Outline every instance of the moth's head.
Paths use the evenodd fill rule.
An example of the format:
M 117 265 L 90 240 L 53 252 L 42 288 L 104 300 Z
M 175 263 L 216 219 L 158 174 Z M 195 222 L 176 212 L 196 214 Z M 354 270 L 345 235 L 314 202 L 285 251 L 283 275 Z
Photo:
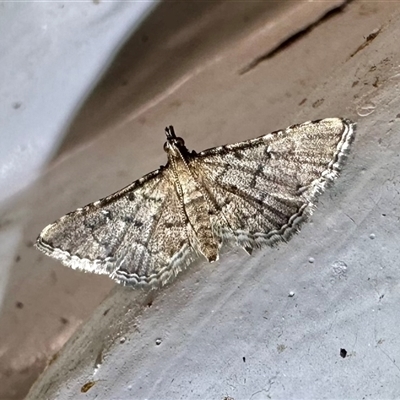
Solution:
M 165 128 L 165 132 L 167 140 L 164 144 L 164 151 L 167 153 L 178 154 L 176 153 L 181 152 L 186 149 L 185 148 L 184 140 L 181 138 L 176 136 L 173 126 L 170 126 Z

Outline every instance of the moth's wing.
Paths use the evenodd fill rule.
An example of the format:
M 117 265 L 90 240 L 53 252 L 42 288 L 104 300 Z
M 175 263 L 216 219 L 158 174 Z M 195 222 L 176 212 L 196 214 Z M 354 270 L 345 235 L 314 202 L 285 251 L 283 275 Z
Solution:
M 216 212 L 213 221 L 214 231 L 221 241 L 232 241 L 240 245 L 250 252 L 253 247 L 289 239 L 292 234 L 296 232 L 300 223 L 312 213 L 318 194 L 324 191 L 328 183 L 336 178 L 347 153 L 355 131 L 355 126 L 351 121 L 335 118 L 331 118 L 292 126 L 286 129 L 240 143 L 213 148 L 192 156 L 189 164 L 205 190 L 210 200 L 215 206 Z
M 127 285 L 141 284 L 162 285 L 190 263 L 196 256 L 187 239 L 186 224 L 174 186 L 170 168 L 166 166 L 145 176 L 118 192 L 66 215 L 44 229 L 38 237 L 36 246 L 46 254 L 59 260 L 65 265 L 75 269 L 102 274 L 107 274 L 120 283 Z

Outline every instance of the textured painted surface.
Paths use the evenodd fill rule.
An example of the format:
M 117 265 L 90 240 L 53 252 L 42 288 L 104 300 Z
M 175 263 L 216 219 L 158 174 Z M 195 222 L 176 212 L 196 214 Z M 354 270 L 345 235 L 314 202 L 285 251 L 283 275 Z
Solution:
M 340 13 L 332 15 L 286 47 L 271 54 L 273 48 L 285 35 L 275 35 L 305 16 L 298 9 L 275 15 L 272 23 L 260 24 L 209 56 L 203 52 L 195 67 L 184 69 L 182 79 L 170 80 L 170 87 L 140 107 L 129 108 L 132 90 L 129 72 L 131 58 L 125 58 L 127 91 L 111 90 L 122 75 L 109 75 L 98 105 L 103 118 L 90 141 L 67 144 L 74 152 L 62 153 L 27 198 L 25 227 L 10 270 L 0 326 L 14 352 L 13 359 L 32 360 L 58 349 L 111 287 L 103 278 L 71 271 L 26 247 L 45 224 L 80 205 L 98 199 L 164 163 L 164 155 L 158 151 L 164 140 L 159 130 L 172 123 L 185 138 L 189 148 L 201 149 L 254 137 L 298 122 L 330 116 L 346 116 L 358 122 L 358 135 L 341 179 L 321 200 L 311 222 L 287 245 L 256 252 L 250 257 L 240 251 L 229 251 L 218 264 L 196 263 L 173 284 L 154 294 L 117 287 L 57 355 L 28 398 L 76 398 L 78 394 L 90 398 L 211 398 L 324 398 L 399 398 L 399 347 L 397 342 L 399 273 L 397 260 L 399 169 L 399 60 L 398 47 L 393 38 L 398 37 L 398 6 L 391 2 L 353 2 Z M 95 107 L 81 110 L 88 127 L 96 118 Z M 115 103 L 124 112 L 105 117 Z M 165 75 L 149 76 L 155 88 Z M 17 203 L 7 216 L 19 217 Z M 171 17 L 166 21 L 173 27 L 180 25 Z M 307 3 L 309 15 L 317 3 Z M 187 35 L 174 36 L 183 43 Z M 151 30 L 146 43 L 151 45 Z

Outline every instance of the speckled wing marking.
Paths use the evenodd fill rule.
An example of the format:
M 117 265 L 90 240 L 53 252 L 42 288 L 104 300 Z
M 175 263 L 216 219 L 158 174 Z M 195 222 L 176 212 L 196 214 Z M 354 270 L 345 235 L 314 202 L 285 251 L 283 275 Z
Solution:
M 230 145 L 210 149 L 202 152 L 190 160 L 189 165 L 195 172 L 210 200 L 215 206 L 215 216 L 213 220 L 214 231 L 221 240 L 243 246 L 250 254 L 254 247 L 289 239 L 298 229 L 299 225 L 312 213 L 318 196 L 338 175 L 347 153 L 355 131 L 355 126 L 351 121 L 337 118 L 331 118 L 292 126 L 284 130 L 270 133 L 261 137 Z
M 98 274 L 106 274 L 120 283 L 129 285 L 140 284 L 156 285 L 166 282 L 192 261 L 195 256 L 194 252 L 187 239 L 186 225 L 175 189 L 170 169 L 163 168 L 147 175 L 118 192 L 66 215 L 44 229 L 38 238 L 36 246 L 46 254 L 59 260 L 68 267 Z

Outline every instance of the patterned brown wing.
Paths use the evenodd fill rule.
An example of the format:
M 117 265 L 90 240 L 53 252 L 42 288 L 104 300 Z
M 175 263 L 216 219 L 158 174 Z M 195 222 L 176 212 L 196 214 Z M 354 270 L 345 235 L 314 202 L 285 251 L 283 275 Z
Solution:
M 347 153 L 355 131 L 355 125 L 347 120 L 332 118 L 292 126 L 282 131 L 273 132 L 261 137 L 230 145 L 218 147 L 201 152 L 190 159 L 189 165 L 197 179 L 201 182 L 208 197 L 215 207 L 215 214 L 213 218 L 214 231 L 221 240 L 232 241 L 249 251 L 264 244 L 272 244 L 280 240 L 286 240 L 297 231 L 299 224 L 311 214 L 315 206 L 318 195 L 325 190 L 327 184 L 336 178 Z
M 36 246 L 45 253 L 61 261 L 64 265 L 87 272 L 109 275 L 118 282 L 126 285 L 145 284 L 157 285 L 164 284 L 192 261 L 196 256 L 187 239 L 186 224 L 174 186 L 171 170 L 167 166 L 145 176 L 118 192 L 66 215 L 44 229 L 38 237 Z

